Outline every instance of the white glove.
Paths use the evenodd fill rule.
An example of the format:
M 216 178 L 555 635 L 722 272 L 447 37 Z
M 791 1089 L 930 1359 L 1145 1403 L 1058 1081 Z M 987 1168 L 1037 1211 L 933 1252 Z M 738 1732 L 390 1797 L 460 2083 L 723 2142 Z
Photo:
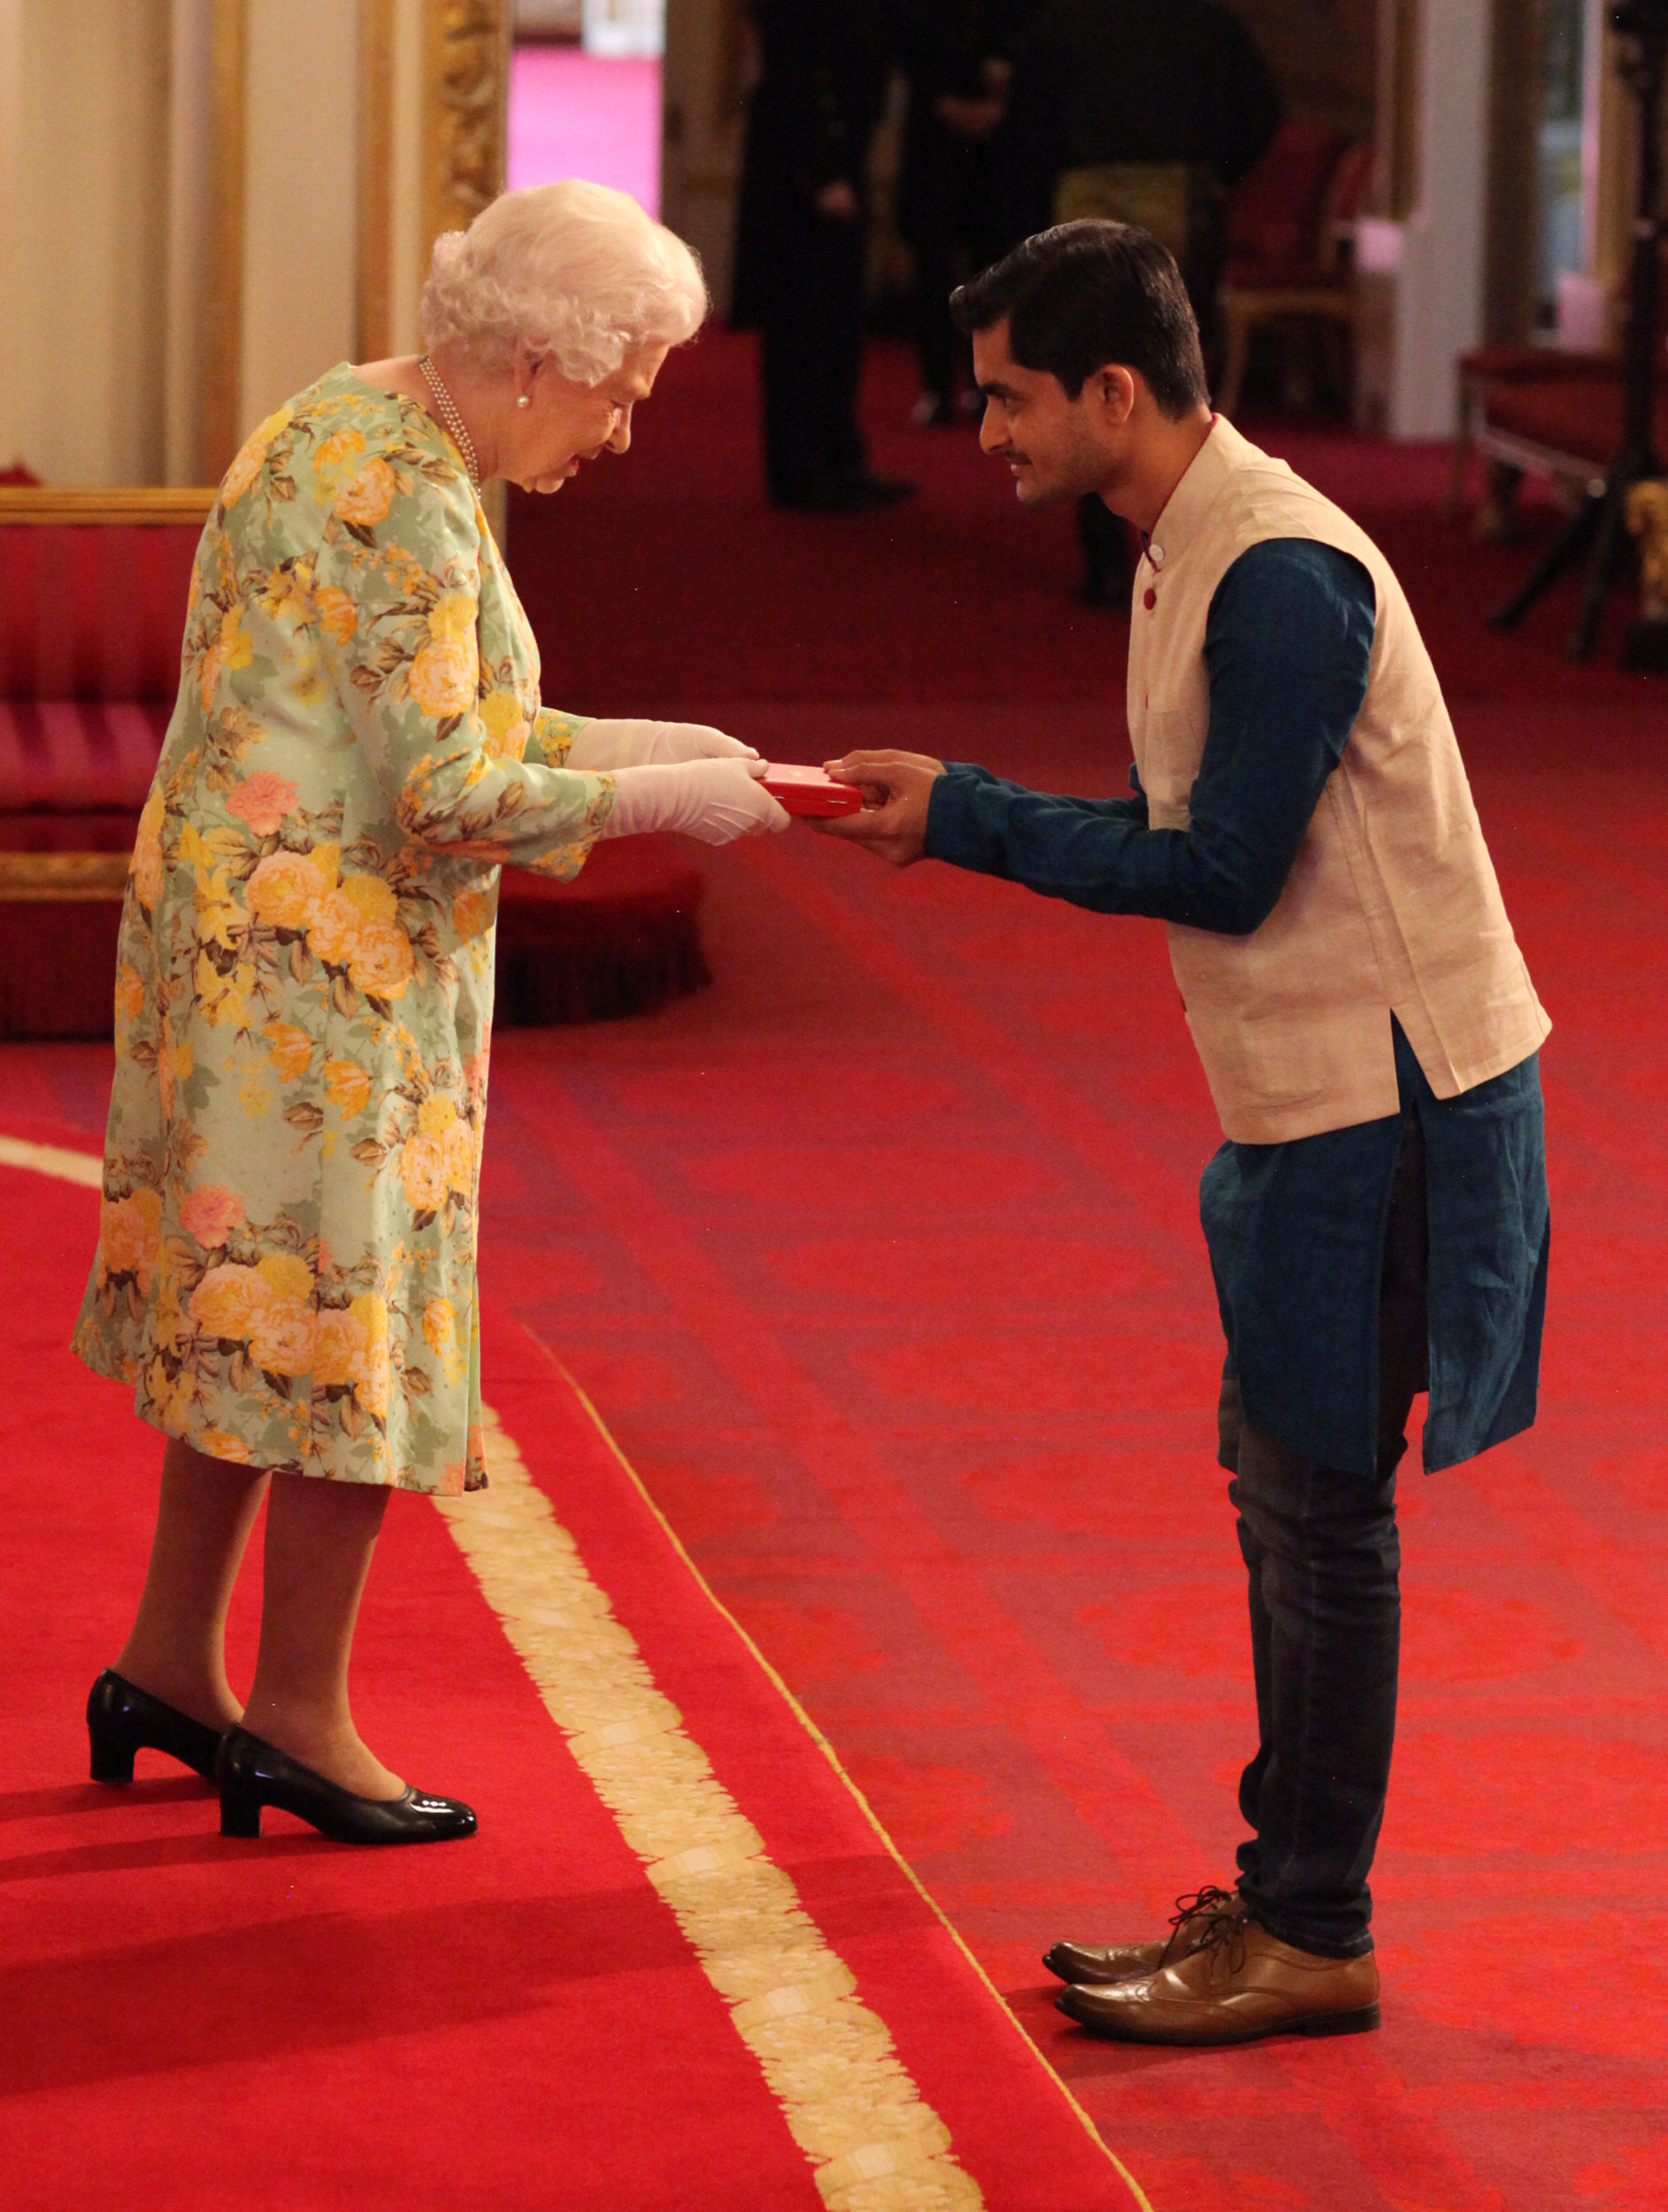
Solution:
M 716 846 L 739 836 L 788 828 L 791 817 L 756 780 L 765 772 L 765 763 L 749 758 L 699 758 L 684 762 L 626 766 L 615 772 L 618 799 L 600 833 L 603 839 L 655 831 L 680 832 Z
M 713 727 L 701 725 L 641 719 L 619 718 L 590 720 L 573 738 L 565 765 L 573 770 L 595 772 L 652 764 L 676 764 L 696 759 L 736 757 L 757 758 L 757 751 Z

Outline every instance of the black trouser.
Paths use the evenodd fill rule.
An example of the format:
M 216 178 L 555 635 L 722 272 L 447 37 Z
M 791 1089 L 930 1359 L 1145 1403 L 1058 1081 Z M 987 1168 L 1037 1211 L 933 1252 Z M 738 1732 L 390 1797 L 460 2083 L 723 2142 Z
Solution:
M 1404 1118 L 1387 1217 L 1380 1310 L 1380 1449 L 1375 1479 L 1326 1467 L 1292 1453 L 1242 1418 L 1237 1382 L 1224 1382 L 1219 1414 L 1222 1463 L 1234 1474 L 1228 1494 L 1239 1510 L 1239 1542 L 1246 1563 L 1260 1747 L 1241 1778 L 1240 1809 L 1254 1836 L 1239 1848 L 1240 1889 L 1255 1919 L 1280 1939 L 1312 1955 L 1349 1958 L 1371 1948 L 1368 1878 L 1385 1809 L 1395 1732 L 1400 1630 L 1399 1548 L 1394 1487 L 1412 1398 L 1426 1383 L 1428 1243 L 1424 1142 L 1416 1110 Z
M 865 225 L 819 215 L 808 204 L 782 213 L 778 262 L 764 311 L 761 360 L 767 481 L 772 500 L 788 502 L 824 495 L 862 472 L 865 456 L 856 413 L 863 332 Z
M 972 383 L 971 342 L 952 324 L 948 301 L 957 284 L 993 263 L 1014 242 L 1008 184 L 1009 145 L 1003 134 L 974 144 L 953 135 L 934 119 L 919 119 L 911 112 L 911 137 L 906 146 L 899 212 L 903 233 L 914 253 L 917 305 L 916 334 L 923 390 L 950 403 L 958 375 Z

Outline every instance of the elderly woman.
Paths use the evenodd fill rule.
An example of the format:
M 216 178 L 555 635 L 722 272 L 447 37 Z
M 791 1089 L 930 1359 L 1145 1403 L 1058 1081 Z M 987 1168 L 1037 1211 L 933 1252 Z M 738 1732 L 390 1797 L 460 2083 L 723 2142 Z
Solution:
M 694 256 L 624 195 L 573 182 L 506 195 L 437 246 L 421 309 L 424 356 L 334 369 L 262 423 L 228 470 L 197 552 L 178 702 L 137 836 L 119 949 L 117 1048 L 98 1248 L 73 1343 L 89 1366 L 135 1388 L 137 1413 L 166 1436 L 154 1548 L 131 1635 L 88 1701 L 94 1778 L 128 1781 L 136 1747 L 156 1747 L 219 1781 L 223 1833 L 258 1835 L 262 1805 L 280 1805 L 342 1840 L 417 1842 L 473 1832 L 470 1808 L 412 1791 L 359 1740 L 349 1707 L 346 1669 L 358 1603 L 390 1489 L 451 1494 L 482 1486 L 475 1237 L 500 863 L 572 878 L 597 839 L 661 827 L 717 842 L 788 821 L 756 780 L 764 766 L 733 739 L 696 726 L 580 720 L 541 706 L 537 650 L 477 497 L 494 474 L 550 493 L 603 451 L 620 454 L 669 349 L 696 334 L 708 302 Z M 254 1515 L 270 1484 L 260 1651 L 246 1709 L 224 1672 L 224 1617 Z

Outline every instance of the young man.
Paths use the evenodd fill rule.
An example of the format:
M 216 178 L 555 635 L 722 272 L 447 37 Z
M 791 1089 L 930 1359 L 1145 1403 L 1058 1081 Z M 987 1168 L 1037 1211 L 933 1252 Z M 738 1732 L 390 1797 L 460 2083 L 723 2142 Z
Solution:
M 1184 1898 L 1167 1940 L 1054 1946 L 1044 1961 L 1066 1984 L 1060 2007 L 1095 2032 L 1134 2041 L 1211 2044 L 1372 2028 L 1380 2019 L 1367 1879 L 1385 1805 L 1394 1732 L 1400 1622 L 1394 1480 L 1413 1395 L 1428 1387 L 1425 1466 L 1448 1467 L 1528 1426 L 1533 1417 L 1547 1269 L 1548 1217 L 1537 1048 L 1549 1030 L 1509 925 L 1435 675 L 1397 581 L 1378 549 L 1340 510 L 1210 411 L 1194 319 L 1174 261 L 1142 230 L 1083 220 L 1035 236 L 955 296 L 987 404 L 982 444 L 1009 466 L 1026 507 L 1095 494 L 1141 534 L 1127 677 L 1134 797 L 1088 801 L 1034 792 L 975 767 L 896 752 L 853 752 L 830 769 L 865 787 L 870 808 L 827 826 L 903 866 L 926 856 L 991 873 L 1101 911 L 1164 918 L 1176 975 L 1226 1141 L 1204 1170 L 1200 1206 L 1227 1344 L 1218 1425 L 1247 1571 L 1259 1744 L 1241 1778 L 1238 1886 Z

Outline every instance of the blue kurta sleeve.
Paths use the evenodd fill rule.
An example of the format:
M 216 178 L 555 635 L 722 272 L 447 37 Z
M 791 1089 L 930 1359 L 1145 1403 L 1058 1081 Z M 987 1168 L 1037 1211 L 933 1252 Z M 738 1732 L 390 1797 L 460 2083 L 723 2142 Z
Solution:
M 957 763 L 932 787 L 926 856 L 998 876 L 1098 911 L 1143 915 L 1235 936 L 1254 932 L 1275 906 L 1327 780 L 1338 764 L 1365 696 L 1376 618 L 1376 594 L 1368 571 L 1350 556 L 1311 541 L 1279 539 L 1256 544 L 1230 566 L 1211 600 L 1204 645 L 1210 697 L 1210 724 L 1186 831 L 1149 827 L 1144 797 L 1094 801 L 1035 792 Z

